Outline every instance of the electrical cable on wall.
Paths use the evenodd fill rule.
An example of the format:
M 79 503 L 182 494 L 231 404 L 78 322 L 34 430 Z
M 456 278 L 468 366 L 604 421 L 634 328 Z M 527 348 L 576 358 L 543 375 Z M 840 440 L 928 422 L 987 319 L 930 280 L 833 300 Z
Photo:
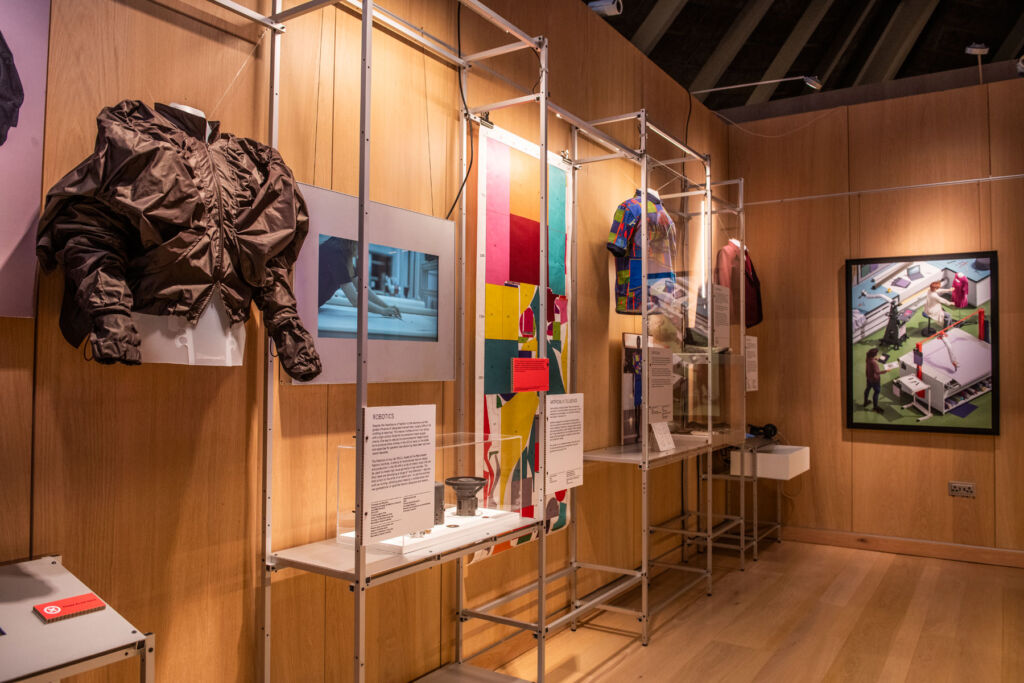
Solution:
M 449 218 L 462 197 L 469 176 L 472 170 L 474 161 L 474 148 L 471 128 L 468 135 L 469 145 L 469 160 L 464 178 L 463 178 L 456 196 L 452 204 L 445 217 L 447 219 Z M 457 6 L 457 55 L 462 59 L 461 38 L 461 2 Z M 469 110 L 463 86 L 462 72 L 461 69 L 458 73 L 459 90 L 464 110 L 464 116 L 469 117 Z
M 738 130 L 751 136 L 769 139 L 774 139 L 786 137 L 806 128 L 816 123 L 822 119 L 830 115 L 842 110 L 842 108 L 834 108 L 823 112 L 818 116 L 803 124 L 783 133 L 777 134 L 763 134 L 755 132 L 746 128 L 740 124 L 731 120 L 719 112 L 714 112 L 717 116 Z

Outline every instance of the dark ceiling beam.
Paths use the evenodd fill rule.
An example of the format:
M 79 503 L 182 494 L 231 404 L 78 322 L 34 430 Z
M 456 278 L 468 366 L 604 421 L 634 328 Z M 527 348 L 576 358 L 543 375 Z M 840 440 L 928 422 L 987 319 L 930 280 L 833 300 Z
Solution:
M 812 0 L 796 24 L 777 54 L 760 79 L 764 81 L 780 79 L 787 75 L 792 65 L 810 38 L 833 3 L 833 0 Z M 748 105 L 768 101 L 774 93 L 779 83 L 759 85 L 754 89 L 747 101 Z M 807 76 L 816 76 L 816 74 L 800 74 Z
M 890 20 L 855 80 L 854 85 L 892 80 L 898 72 L 914 44 L 917 40 L 938 4 L 939 0 L 902 0 L 898 5 Z
M 853 21 L 846 23 L 843 33 L 844 37 L 842 41 L 834 41 L 832 46 L 818 66 L 815 73 L 823 85 L 827 85 L 829 80 L 842 60 L 847 51 L 877 4 L 877 0 L 867 0 L 859 12 L 852 16 Z
M 697 75 L 687 90 L 692 91 L 714 88 L 725 71 L 729 66 L 772 4 L 773 0 L 748 0 L 748 1 Z
M 659 0 L 633 35 L 631 41 L 639 50 L 649 55 L 654 48 L 664 35 L 689 0 Z
M 1008 35 L 1004 40 L 992 61 L 996 62 L 1005 60 L 1016 59 L 1024 48 L 1024 11 L 1022 13 Z

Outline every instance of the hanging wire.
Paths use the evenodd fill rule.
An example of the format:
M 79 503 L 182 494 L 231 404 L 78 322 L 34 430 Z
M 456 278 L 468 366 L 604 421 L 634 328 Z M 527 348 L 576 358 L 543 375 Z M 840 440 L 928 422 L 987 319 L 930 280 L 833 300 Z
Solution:
M 270 29 L 264 29 L 248 54 L 240 66 L 235 75 L 221 96 L 210 113 L 211 117 L 218 111 L 219 107 L 238 79 L 242 72 L 248 64 L 259 47 Z
M 467 135 L 469 142 L 469 162 L 467 166 L 466 173 L 463 178 L 456 196 L 452 204 L 445 217 L 447 219 L 449 218 L 462 197 L 469 176 L 472 170 L 474 161 L 474 151 L 473 138 L 471 126 L 467 126 Z M 457 3 L 457 53 L 460 58 L 462 57 L 461 41 L 461 3 Z M 458 73 L 459 90 L 464 110 L 464 116 L 469 117 L 469 110 L 463 86 L 462 71 L 461 68 Z
M 826 117 L 840 110 L 840 108 L 835 108 L 823 112 L 818 116 L 805 123 L 783 133 L 777 134 L 763 134 L 752 131 L 726 117 L 719 112 L 714 112 L 717 116 L 744 133 L 756 137 L 771 139 L 783 138 L 793 134 L 816 123 Z
M 430 201 L 431 205 L 431 215 L 434 215 L 434 191 L 432 165 L 432 156 L 431 133 L 429 117 L 430 103 L 427 75 L 427 59 L 426 50 L 421 48 L 423 84 L 424 111 L 426 135 L 429 188 Z

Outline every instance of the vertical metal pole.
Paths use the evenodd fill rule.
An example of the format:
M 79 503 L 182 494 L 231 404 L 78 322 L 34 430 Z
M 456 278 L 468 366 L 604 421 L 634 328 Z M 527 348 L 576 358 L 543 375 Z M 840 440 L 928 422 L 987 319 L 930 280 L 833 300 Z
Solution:
M 460 556 L 456 561 L 456 630 L 455 653 L 455 661 L 458 663 L 463 663 L 463 620 L 464 596 L 463 586 L 464 574 L 464 559 Z
M 539 320 L 535 326 L 538 344 L 538 358 L 547 358 L 547 306 L 548 272 L 547 254 L 548 248 L 548 113 L 547 109 L 548 95 L 548 39 L 542 36 L 539 43 L 540 63 L 539 86 L 540 187 L 539 240 Z M 545 438 L 547 426 L 546 421 L 546 390 L 539 393 L 538 441 L 535 454 L 541 486 L 540 499 L 536 503 L 540 511 L 541 522 L 538 549 L 538 569 L 537 682 L 544 681 L 545 669 L 546 619 L 546 554 L 547 532 L 546 507 L 546 457 Z
M 467 225 L 467 203 L 465 189 L 460 200 L 457 261 L 458 283 L 458 304 L 456 310 L 457 340 L 456 355 L 456 390 L 455 409 L 456 415 L 455 432 L 466 430 L 465 413 L 466 371 L 465 373 L 466 331 L 465 303 L 466 299 L 466 247 Z M 467 176 L 467 158 L 466 151 L 470 132 L 468 114 L 464 107 L 460 124 L 460 181 Z M 456 474 L 464 474 L 469 471 L 465 468 L 463 449 L 459 449 L 457 466 L 458 470 Z M 459 72 L 461 91 L 466 93 L 466 67 L 460 67 Z
M 647 124 L 646 109 L 640 109 L 641 150 L 641 210 L 640 214 L 641 242 L 641 301 L 642 337 L 640 346 L 642 350 L 641 379 L 642 394 L 640 434 L 641 446 L 641 573 L 642 577 L 641 590 L 642 633 L 641 642 L 645 647 L 649 642 L 650 620 L 649 597 L 650 571 L 650 527 L 648 498 L 649 494 L 649 440 L 650 364 L 648 300 L 648 227 L 648 183 Z
M 753 482 L 752 486 L 753 524 L 754 543 L 753 550 L 753 558 L 755 562 L 758 561 L 759 523 L 758 522 L 759 518 L 758 505 L 758 478 L 757 449 L 753 449 Z
M 741 349 L 744 365 L 740 373 L 743 378 L 742 407 L 740 426 L 745 435 L 747 426 L 746 417 L 746 329 L 745 306 L 746 302 L 745 285 L 746 252 L 747 248 L 745 228 L 744 193 L 744 180 L 740 178 L 737 185 L 737 206 L 739 222 L 739 239 L 741 246 L 741 258 L 739 262 L 740 273 L 737 279 L 739 290 L 739 320 Z M 751 484 L 752 509 L 750 514 L 753 521 L 752 526 L 753 560 L 757 562 L 759 528 L 758 523 L 757 494 L 757 455 L 755 450 L 752 454 L 753 466 L 753 478 Z M 744 542 L 746 526 L 746 515 L 744 509 L 744 500 L 746 481 L 741 479 L 741 546 Z M 745 475 L 745 448 L 741 448 L 741 474 Z M 744 548 L 743 561 L 746 553 Z
M 144 646 L 140 655 L 140 680 L 144 683 L 155 683 L 156 678 L 155 661 L 155 635 L 151 633 L 145 635 Z
M 354 564 L 355 582 L 353 588 L 354 609 L 353 662 L 354 680 L 358 683 L 365 681 L 366 580 L 366 553 L 364 547 L 364 525 L 368 512 L 364 510 L 364 470 L 365 448 L 369 438 L 365 430 L 365 412 L 367 405 L 367 364 L 368 358 L 367 337 L 369 238 L 367 233 L 370 169 L 371 79 L 372 35 L 374 0 L 364 0 L 362 10 L 361 38 L 360 139 L 358 195 L 358 234 L 359 252 L 358 261 L 357 364 L 356 407 L 355 522 Z
M 745 572 L 746 544 L 746 538 L 745 534 L 746 528 L 745 502 L 746 488 L 746 448 L 742 445 L 739 450 L 740 462 L 739 497 L 739 515 L 740 521 L 739 528 L 740 570 Z
M 687 502 L 687 480 L 690 463 L 689 459 L 685 459 L 680 462 L 680 497 L 681 529 L 685 531 L 689 526 Z M 689 197 L 682 197 L 680 207 L 684 215 L 682 220 L 686 223 L 685 237 L 679 242 L 680 252 L 677 256 L 679 262 L 684 264 L 687 272 L 689 272 L 688 258 L 683 257 L 687 252 L 688 237 L 692 228 L 692 217 L 687 215 L 690 201 Z M 680 564 L 686 564 L 688 560 L 687 555 L 687 549 L 692 540 L 688 535 L 681 535 Z M 680 191 L 684 193 L 687 189 L 687 181 L 680 179 Z M 686 400 L 686 410 L 688 411 L 692 409 L 688 400 Z M 688 380 L 685 388 L 687 392 L 691 390 Z M 688 322 L 686 315 L 683 322 L 684 329 Z M 699 531 L 699 517 L 694 530 Z M 699 481 L 699 463 L 696 469 Z M 694 511 L 699 512 L 699 495 L 698 495 L 698 508 Z M 685 174 L 685 163 L 681 168 Z M 697 489 L 699 494 L 699 483 Z M 689 418 L 684 416 L 684 420 Z
M 263 413 L 264 433 L 262 459 L 262 503 L 261 526 L 262 556 L 261 578 L 262 598 L 262 611 L 259 616 L 261 636 L 258 648 L 262 655 L 263 680 L 267 683 L 271 681 L 271 643 L 272 574 L 269 563 L 272 552 L 272 487 L 273 465 L 273 434 L 275 365 L 271 339 L 265 337 L 266 350 L 264 364 Z M 269 146 L 277 148 L 279 141 L 279 118 L 281 33 L 272 30 L 270 45 L 270 87 L 268 109 Z M 273 0 L 272 9 L 275 14 L 281 10 L 282 0 Z
M 705 191 L 704 206 L 702 211 L 704 222 L 705 273 L 707 292 L 708 324 L 709 328 L 707 337 L 708 375 L 707 417 L 709 442 L 706 453 L 706 545 L 707 595 L 712 595 L 713 549 L 713 488 L 712 469 L 714 433 L 713 407 L 716 372 L 714 346 L 715 338 L 714 291 L 712 257 L 712 239 L 713 235 L 712 216 L 712 197 L 710 155 L 706 155 L 703 162 L 705 173 L 704 187 Z
M 777 520 L 776 529 L 776 541 L 781 544 L 782 541 L 781 535 L 782 521 L 782 480 L 776 480 L 776 522 Z
M 577 269 L 578 191 L 578 127 L 571 126 L 571 175 L 572 205 L 571 228 L 571 275 L 569 285 L 571 327 L 569 345 L 570 358 L 569 369 L 570 392 L 577 392 L 578 345 L 575 327 L 577 307 Z M 578 570 L 576 566 L 578 559 L 578 531 L 577 518 L 578 510 L 577 499 L 579 489 L 568 493 L 570 510 L 569 515 L 569 565 L 571 569 L 569 576 L 569 584 L 570 594 L 569 607 L 571 611 L 575 610 L 578 597 Z M 574 616 L 570 621 L 570 630 L 575 631 L 579 622 Z

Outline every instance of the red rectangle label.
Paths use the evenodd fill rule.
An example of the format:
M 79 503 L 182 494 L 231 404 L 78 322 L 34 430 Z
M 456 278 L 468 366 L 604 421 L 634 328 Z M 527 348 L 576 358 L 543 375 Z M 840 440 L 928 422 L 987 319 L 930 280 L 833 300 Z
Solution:
M 44 622 L 49 623 L 100 610 L 106 607 L 105 603 L 93 593 L 89 593 L 51 602 L 35 605 L 33 609 Z
M 534 391 L 547 391 L 549 387 L 549 360 L 534 358 L 512 358 L 512 386 L 513 392 Z

